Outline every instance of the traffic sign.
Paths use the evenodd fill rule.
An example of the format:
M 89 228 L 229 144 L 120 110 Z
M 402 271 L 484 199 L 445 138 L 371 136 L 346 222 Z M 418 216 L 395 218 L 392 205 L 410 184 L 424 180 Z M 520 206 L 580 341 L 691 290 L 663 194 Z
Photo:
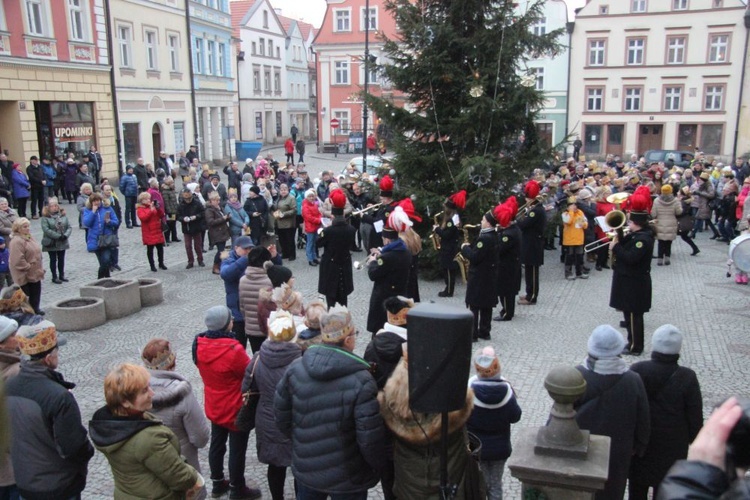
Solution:
M 330 122 L 330 124 L 331 128 L 336 129 L 339 127 L 340 123 L 338 119 L 336 118 L 332 118 Z

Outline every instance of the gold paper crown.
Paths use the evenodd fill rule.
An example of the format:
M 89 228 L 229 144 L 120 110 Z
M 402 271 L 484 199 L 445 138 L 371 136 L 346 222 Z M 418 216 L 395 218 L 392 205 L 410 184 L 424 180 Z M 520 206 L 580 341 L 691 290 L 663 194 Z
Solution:
M 296 334 L 293 317 L 289 312 L 282 310 L 272 311 L 268 320 L 268 335 L 270 340 L 278 342 L 287 342 L 293 340 Z
M 44 321 L 34 326 L 22 326 L 17 334 L 17 338 L 21 352 L 26 355 L 32 356 L 47 352 L 53 349 L 58 343 L 57 339 L 56 328 L 50 321 Z M 27 337 L 29 331 L 33 332 L 38 331 L 33 337 Z
M 159 370 L 165 370 L 173 366 L 175 361 L 176 356 L 175 353 L 168 349 L 157 354 L 157 355 L 154 359 L 150 361 L 144 357 L 142 357 L 142 360 L 148 369 Z
M 0 299 L 0 313 L 11 312 L 15 311 L 22 307 L 27 300 L 27 296 L 20 287 L 7 299 Z M 26 312 L 34 313 L 33 309 L 28 304 L 27 307 L 22 309 Z
M 282 310 L 289 311 L 294 314 L 302 314 L 302 300 L 301 295 L 293 290 L 287 283 L 284 283 L 279 287 L 274 288 L 272 292 L 272 301 L 278 305 Z
M 414 307 L 415 303 L 412 299 L 401 296 L 396 297 L 406 304 L 403 308 L 396 313 L 391 313 L 390 311 L 386 311 L 387 313 L 387 321 L 391 324 L 397 326 L 407 325 L 407 315 L 410 309 Z
M 336 343 L 340 342 L 350 335 L 354 333 L 355 328 L 352 322 L 351 314 L 346 307 L 336 305 L 327 312 L 321 319 L 321 334 L 323 342 L 328 343 Z

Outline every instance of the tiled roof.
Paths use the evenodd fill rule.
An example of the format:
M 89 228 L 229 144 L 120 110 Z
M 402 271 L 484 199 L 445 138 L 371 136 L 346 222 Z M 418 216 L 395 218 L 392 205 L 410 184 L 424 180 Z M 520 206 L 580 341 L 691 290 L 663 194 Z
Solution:
M 244 17 L 251 8 L 255 4 L 256 0 L 240 0 L 230 2 L 231 19 L 233 30 L 233 37 L 240 39 L 240 26 Z

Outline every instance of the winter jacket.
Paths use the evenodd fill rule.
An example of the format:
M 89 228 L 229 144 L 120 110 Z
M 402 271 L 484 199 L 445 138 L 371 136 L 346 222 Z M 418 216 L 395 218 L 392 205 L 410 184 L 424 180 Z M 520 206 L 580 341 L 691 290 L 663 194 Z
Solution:
M 290 194 L 285 197 L 279 197 L 276 207 L 276 212 L 279 212 L 284 216 L 280 218 L 276 218 L 276 227 L 280 229 L 288 229 L 296 227 L 296 213 L 297 215 L 296 199 Z
M 52 164 L 48 164 L 42 163 L 42 169 L 44 177 L 47 182 L 47 186 L 52 186 L 57 176 L 57 173 L 54 166 Z
M 706 500 L 745 500 L 750 497 L 750 480 L 743 478 L 738 479 L 730 484 L 729 479 L 724 470 L 705 462 L 694 460 L 682 460 L 674 464 L 661 484 L 656 499 L 661 500 L 681 500 L 685 499 Z
M 694 225 L 694 218 L 692 214 L 690 205 L 691 197 L 686 199 L 681 199 L 680 202 L 682 209 L 682 213 L 677 217 L 678 227 L 678 234 L 688 234 L 692 229 Z
M 142 499 L 179 500 L 184 499 L 184 493 L 195 485 L 198 479 L 197 471 L 181 459 L 179 441 L 172 431 L 148 412 L 141 417 L 122 417 L 112 414 L 106 406 L 95 412 L 89 424 L 89 430 L 96 448 L 105 455 L 111 467 L 115 485 L 114 500 Z
M 243 225 L 249 226 L 250 220 L 242 207 L 238 209 L 233 208 L 228 202 L 224 207 L 223 213 L 229 215 L 229 227 L 231 235 L 233 239 L 242 235 L 243 231 Z
M 42 250 L 46 252 L 67 250 L 70 246 L 69 242 L 69 238 L 72 233 L 72 229 L 65 213 L 65 210 L 61 208 L 56 214 L 50 214 L 47 206 L 43 208 L 41 222 L 41 228 L 43 233 L 42 244 Z M 45 238 L 50 240 L 48 245 L 45 245 Z
M 709 201 L 715 198 L 715 189 L 713 185 L 710 181 L 699 183 L 697 182 L 693 184 L 690 189 L 693 200 L 691 204 L 692 207 L 697 208 L 696 219 L 702 220 L 706 220 L 710 219 L 712 210 L 709 205 Z
M 22 497 L 31 500 L 66 499 L 76 495 L 85 489 L 88 463 L 95 452 L 81 423 L 81 414 L 77 403 L 71 391 L 76 385 L 65 380 L 61 374 L 42 365 L 21 361 L 20 373 L 6 383 L 7 404 L 13 438 L 11 452 L 17 486 Z
M 84 209 L 82 218 L 83 226 L 88 229 L 87 240 L 87 250 L 90 252 L 96 252 L 98 245 L 99 235 L 114 234 L 119 226 L 119 221 L 113 207 L 106 207 L 102 205 L 95 213 L 89 208 Z M 109 213 L 109 222 L 105 222 L 105 214 Z
M 258 196 L 254 197 L 248 197 L 243 206 L 244 211 L 246 212 L 250 220 L 251 234 L 255 242 L 266 231 L 268 219 L 268 205 L 262 196 Z M 257 216 L 253 215 L 258 212 Z
M 321 218 L 322 216 L 319 210 L 317 203 L 304 199 L 302 203 L 302 215 L 304 222 L 304 231 L 307 233 L 315 233 L 321 226 Z
M 382 329 L 378 331 L 367 346 L 363 357 L 374 369 L 373 374 L 379 390 L 383 388 L 392 374 L 403 355 L 403 345 L 407 340 L 407 328 L 386 323 Z
M 43 183 L 46 179 L 45 180 L 45 175 L 41 164 L 35 165 L 30 164 L 27 166 L 26 173 L 28 178 L 32 189 L 41 189 L 44 187 Z
M 192 201 L 187 204 L 181 197 L 179 204 L 177 214 L 177 220 L 181 223 L 182 233 L 185 234 L 193 235 L 201 233 L 204 229 L 205 211 L 203 206 L 194 194 Z M 183 220 L 187 217 L 193 219 L 186 222 L 187 221 Z
M 215 188 L 210 181 L 201 187 L 201 192 L 204 199 L 208 205 L 209 199 L 209 195 L 214 191 L 218 193 L 220 197 L 220 206 L 223 208 L 227 201 L 227 190 L 223 183 L 219 183 Z
M 741 232 L 748 228 L 748 221 L 750 218 L 750 194 L 744 200 L 741 206 L 738 204 L 738 211 L 741 207 L 742 212 L 741 217 L 738 221 L 738 228 Z
M 241 383 L 247 366 L 250 360 L 244 348 L 234 337 L 233 332 L 221 332 L 207 331 L 196 336 L 193 343 L 193 360 L 199 371 L 204 384 L 204 403 L 206 415 L 211 422 L 225 428 L 236 431 L 234 422 L 242 402 Z
M 381 253 L 377 260 L 371 262 L 367 268 L 368 277 L 374 283 L 369 303 L 367 322 L 367 331 L 375 333 L 380 330 L 387 321 L 387 315 L 383 303 L 387 298 L 406 294 L 409 271 L 411 264 L 411 256 L 403 240 L 398 239 L 382 247 Z
M 384 468 L 386 458 L 384 446 L 385 431 L 377 399 L 377 385 L 369 371 L 369 364 L 361 358 L 342 348 L 325 344 L 309 346 L 303 357 L 293 362 L 277 385 L 274 402 L 275 420 L 278 427 L 292 442 L 292 469 L 295 479 L 309 488 L 324 492 L 342 494 L 365 491 L 376 485 L 379 480 L 378 472 Z
M 286 154 L 290 154 L 290 155 L 294 153 L 294 143 L 291 139 L 287 139 L 284 144 L 285 152 Z
M 41 247 L 37 241 L 29 235 L 25 236 L 14 232 L 13 237 L 7 245 L 10 252 L 10 270 L 13 281 L 17 285 L 22 286 L 28 283 L 35 283 L 43 280 L 45 273 L 43 266 L 42 251 Z
M 142 241 L 144 245 L 154 245 L 163 244 L 165 240 L 161 224 L 164 213 L 161 207 L 157 209 L 152 205 L 148 207 L 139 205 L 137 209 L 137 214 L 138 218 L 141 222 Z
M 124 196 L 129 197 L 137 197 L 138 193 L 138 182 L 134 174 L 125 174 L 120 180 L 119 187 Z
M 289 437 L 283 434 L 276 425 L 273 405 L 277 385 L 293 361 L 302 356 L 302 351 L 296 343 L 290 342 L 282 342 L 266 341 L 261 346 L 260 351 L 256 353 L 246 370 L 242 386 L 242 393 L 250 389 L 250 379 L 254 378 L 252 387 L 260 392 L 260 399 L 256 416 L 256 425 L 255 429 L 257 454 L 259 462 L 286 468 L 292 464 L 292 443 Z
M 474 393 L 474 408 L 467 424 L 467 429 L 478 437 L 482 444 L 480 461 L 491 461 L 506 460 L 512 452 L 511 441 L 511 424 L 520 421 L 522 412 L 510 383 L 499 376 L 491 378 L 479 378 L 475 376 L 469 379 L 469 385 Z
M 13 193 L 14 199 L 24 198 L 28 198 L 30 194 L 31 185 L 27 177 L 23 172 L 18 169 L 14 169 L 12 173 L 12 177 Z
M 441 415 L 437 413 L 413 413 L 409 405 L 409 392 L 408 365 L 406 360 L 401 360 L 378 397 L 383 418 L 388 428 L 395 435 L 394 456 L 395 478 L 393 492 L 397 498 L 428 500 L 440 500 L 440 493 L 439 451 L 441 447 Z M 465 425 L 472 412 L 473 406 L 473 392 L 468 388 L 463 408 L 448 413 L 448 483 L 459 485 L 454 498 L 458 500 L 467 499 L 465 489 L 468 485 L 464 479 L 468 460 L 468 440 L 465 430 Z
M 584 244 L 585 229 L 588 227 L 588 222 L 582 211 L 579 209 L 575 209 L 572 213 L 567 210 L 562 212 L 563 230 L 563 235 L 562 244 L 565 246 L 579 246 Z
M 679 355 L 669 355 L 653 352 L 650 360 L 638 362 L 631 366 L 631 370 L 640 376 L 644 384 L 648 398 L 651 427 L 651 434 L 645 454 L 641 457 L 634 457 L 631 465 L 630 479 L 636 483 L 657 486 L 663 479 L 670 467 L 678 460 L 686 458 L 689 444 L 694 440 L 702 426 L 702 400 L 700 386 L 694 370 L 677 365 Z
M 678 228 L 678 222 L 677 218 L 682 214 L 682 203 L 672 195 L 661 195 L 654 200 L 651 211 L 652 218 L 656 220 L 655 225 L 658 240 L 667 241 L 672 241 L 676 239 Z
M 76 186 L 79 190 L 83 184 L 87 183 L 94 187 L 97 185 L 93 177 L 89 173 L 78 172 L 76 176 Z
M 162 184 L 161 189 L 161 193 L 163 200 L 164 205 L 163 208 L 166 216 L 168 217 L 176 215 L 179 206 L 176 192 L 174 186 L 169 186 L 166 184 Z
M 234 321 L 244 321 L 244 317 L 239 306 L 239 283 L 247 268 L 248 264 L 247 256 L 238 256 L 234 249 L 231 249 L 227 258 L 222 261 L 220 271 L 220 275 L 224 283 L 227 307 L 231 310 Z
M 11 352 L 0 350 L 0 384 L 4 381 L 6 381 L 18 374 L 20 370 L 20 351 Z M 9 449 L 0 452 L 0 487 L 14 485 L 16 483 Z M 0 425 L 8 425 L 7 420 L 0 417 Z M 0 397 L 4 398 L 4 394 L 0 394 Z
M 198 449 L 205 447 L 209 441 L 210 433 L 210 427 L 202 408 L 195 395 L 189 381 L 174 371 L 156 370 L 148 370 L 151 376 L 150 385 L 154 392 L 152 414 L 173 432 L 178 439 L 181 453 L 189 464 L 200 473 Z
M 224 243 L 231 238 L 228 223 L 220 207 L 215 207 L 212 205 L 208 205 L 205 209 L 205 218 L 208 231 L 208 236 L 210 245 L 214 245 L 218 243 Z
M 146 191 L 149 187 L 148 182 L 149 178 L 149 174 L 147 169 L 145 165 L 136 164 L 134 167 L 134 174 L 138 187 L 138 191 L 141 192 Z
M 78 165 L 75 163 L 66 164 L 64 173 L 65 181 L 65 190 L 72 193 L 78 190 L 78 186 L 76 184 L 76 178 L 78 171 Z
M 10 273 L 10 253 L 6 243 L 5 249 L 0 250 L 0 273 Z
M 6 240 L 6 245 L 10 238 L 12 230 L 12 225 L 14 221 L 18 218 L 16 211 L 9 207 L 7 211 L 0 211 L 0 236 L 3 236 Z
M 264 268 L 247 267 L 245 274 L 239 281 L 239 309 L 242 315 L 245 319 L 245 332 L 248 337 L 265 337 L 258 323 L 258 307 L 260 290 L 273 286 Z

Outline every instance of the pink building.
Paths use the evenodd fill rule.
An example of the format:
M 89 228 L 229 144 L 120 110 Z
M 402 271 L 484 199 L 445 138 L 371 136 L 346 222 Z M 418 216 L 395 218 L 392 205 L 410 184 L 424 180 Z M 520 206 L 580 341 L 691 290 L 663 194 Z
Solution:
M 364 86 L 365 0 L 351 0 L 333 1 L 329 0 L 323 22 L 313 43 L 313 50 L 317 57 L 316 65 L 317 81 L 317 108 L 319 119 L 318 141 L 321 146 L 325 143 L 347 143 L 350 133 L 361 133 L 363 128 L 363 103 L 359 95 Z M 395 20 L 387 13 L 384 0 L 369 0 L 369 52 L 377 63 L 385 63 L 379 34 L 383 33 L 391 39 L 396 31 Z M 403 98 L 379 72 L 370 68 L 368 92 L 373 95 L 393 98 L 395 103 L 403 102 Z M 365 135 L 378 130 L 378 117 L 370 111 Z M 339 128 L 334 131 L 329 124 L 334 117 L 339 121 Z

